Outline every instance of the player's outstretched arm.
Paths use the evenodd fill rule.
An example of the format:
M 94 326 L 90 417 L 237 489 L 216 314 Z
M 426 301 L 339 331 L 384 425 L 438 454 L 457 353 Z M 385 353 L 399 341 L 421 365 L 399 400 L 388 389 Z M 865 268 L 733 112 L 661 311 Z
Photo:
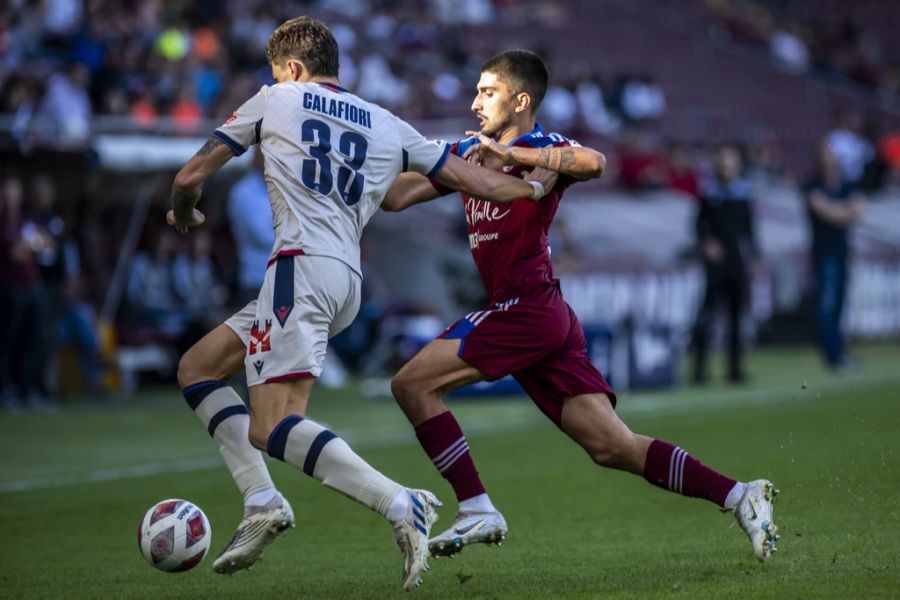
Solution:
M 434 187 L 429 179 L 423 175 L 413 172 L 406 172 L 400 174 L 393 182 L 381 204 L 381 208 L 386 211 L 396 212 L 417 204 L 432 200 L 441 196 L 440 192 Z
M 544 169 L 536 169 L 530 173 L 523 174 L 523 180 L 470 163 L 455 155 L 451 154 L 442 169 L 434 178 L 440 183 L 447 187 L 465 192 L 470 195 L 481 199 L 496 202 L 508 202 L 521 198 L 539 199 L 551 190 L 557 179 L 557 173 Z
M 167 222 L 183 234 L 191 227 L 202 225 L 205 219 L 202 213 L 195 208 L 200 198 L 203 182 L 224 165 L 234 155 L 231 149 L 216 137 L 210 136 L 199 150 L 181 169 L 177 174 L 173 183 L 172 196 L 172 208 L 167 215 Z
M 478 137 L 480 143 L 469 148 L 463 158 L 467 158 L 477 152 L 484 158 L 490 156 L 498 158 L 504 165 L 513 164 L 545 168 L 580 179 L 600 178 L 605 170 L 606 159 L 603 154 L 591 148 L 579 146 L 533 148 L 515 146 L 509 147 L 477 132 L 466 132 Z

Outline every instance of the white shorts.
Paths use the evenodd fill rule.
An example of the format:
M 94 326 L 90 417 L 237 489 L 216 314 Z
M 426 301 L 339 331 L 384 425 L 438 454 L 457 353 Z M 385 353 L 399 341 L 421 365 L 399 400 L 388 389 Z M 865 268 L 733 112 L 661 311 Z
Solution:
M 328 339 L 349 326 L 359 310 L 361 279 L 358 274 L 341 261 L 333 258 L 304 255 L 280 255 L 269 265 L 259 296 L 224 323 L 243 339 L 246 349 L 245 364 L 248 386 L 309 377 L 319 377 L 324 364 Z

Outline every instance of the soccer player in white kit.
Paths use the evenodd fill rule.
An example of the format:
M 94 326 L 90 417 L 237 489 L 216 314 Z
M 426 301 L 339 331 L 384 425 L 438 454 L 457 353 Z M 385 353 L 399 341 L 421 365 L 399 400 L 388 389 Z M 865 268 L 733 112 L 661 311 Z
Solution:
M 207 427 L 245 500 L 244 517 L 232 539 L 212 566 L 220 574 L 250 567 L 278 534 L 295 524 L 291 506 L 275 488 L 259 450 L 288 463 L 384 516 L 392 524 L 394 539 L 404 556 L 403 579 L 405 590 L 421 583 L 420 573 L 427 569 L 428 535 L 440 503 L 430 491 L 405 488 L 371 467 L 330 430 L 305 417 L 310 391 L 322 368 L 328 339 L 349 325 L 359 309 L 361 279 L 359 249 L 361 232 L 398 174 L 408 170 L 432 177 L 445 185 L 492 201 L 507 201 L 528 196 L 539 199 L 555 180 L 555 172 L 534 172 L 527 181 L 484 169 L 450 154 L 448 144 L 428 141 L 401 119 L 339 87 L 337 44 L 327 26 L 313 18 L 301 17 L 284 22 L 271 36 L 266 50 L 276 84 L 264 87 L 233 114 L 177 174 L 173 188 L 173 208 L 167 215 L 167 222 L 183 233 L 205 221 L 197 206 L 204 180 L 254 143 L 263 153 L 276 241 L 259 297 L 188 350 L 179 365 L 178 378 L 187 402 Z M 250 412 L 225 380 L 244 366 L 250 395 Z

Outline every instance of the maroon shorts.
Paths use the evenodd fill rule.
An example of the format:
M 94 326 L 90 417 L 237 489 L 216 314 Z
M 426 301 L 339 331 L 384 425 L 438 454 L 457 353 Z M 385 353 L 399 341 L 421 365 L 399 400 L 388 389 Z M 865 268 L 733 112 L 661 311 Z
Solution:
M 487 309 L 471 313 L 445 330 L 440 337 L 446 339 L 460 339 L 459 356 L 468 363 L 482 371 L 492 380 L 511 374 L 520 383 L 536 404 L 555 424 L 560 425 L 563 402 L 565 398 L 590 393 L 606 393 L 615 407 L 616 400 L 614 391 L 588 357 L 583 329 L 574 312 L 564 300 L 557 286 L 547 286 L 523 296 L 496 303 Z

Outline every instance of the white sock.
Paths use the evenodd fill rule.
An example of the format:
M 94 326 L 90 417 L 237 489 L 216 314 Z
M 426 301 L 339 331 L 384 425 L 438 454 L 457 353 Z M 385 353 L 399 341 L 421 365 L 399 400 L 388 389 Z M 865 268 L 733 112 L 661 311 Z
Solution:
M 746 490 L 747 484 L 738 481 L 728 493 L 724 502 L 724 508 L 730 511 L 734 511 Z
M 492 503 L 487 493 L 483 493 L 476 496 L 464 500 L 459 503 L 459 510 L 462 512 L 498 512 L 496 508 Z
M 278 493 L 275 487 L 273 486 L 253 493 L 244 498 L 244 502 L 245 506 L 264 506 L 274 498 Z
M 399 492 L 404 490 L 403 486 L 391 480 L 368 464 L 352 450 L 346 442 L 327 429 L 311 420 L 292 415 L 283 420 L 275 429 L 270 437 L 269 454 L 302 470 L 328 487 L 336 490 L 386 517 Z
M 185 397 L 189 396 L 189 390 L 208 383 L 208 388 L 216 388 L 204 395 L 194 410 L 209 431 L 211 422 L 214 426 L 212 434 L 219 447 L 219 451 L 246 503 L 253 494 L 275 488 L 261 452 L 250 444 L 248 435 L 249 419 L 245 405 L 234 389 L 219 382 L 204 382 L 185 389 Z M 198 391 L 201 395 L 205 391 L 201 386 Z
M 395 496 L 385 514 L 386 519 L 392 523 L 394 523 L 406 517 L 410 502 L 408 490 L 402 488 Z

